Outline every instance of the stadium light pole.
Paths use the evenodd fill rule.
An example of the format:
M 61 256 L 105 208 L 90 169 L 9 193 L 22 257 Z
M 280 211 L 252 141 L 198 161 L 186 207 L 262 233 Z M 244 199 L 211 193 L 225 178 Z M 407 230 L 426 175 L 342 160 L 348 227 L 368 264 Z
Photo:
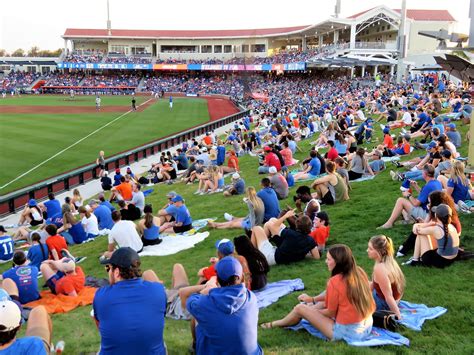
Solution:
M 107 0 L 107 30 L 108 36 L 111 36 L 111 28 L 110 13 L 109 8 L 110 10 L 109 1 L 110 0 Z
M 406 0 L 402 0 L 401 13 L 401 18 L 400 25 L 398 33 L 398 51 L 397 72 L 396 81 L 398 84 L 402 83 L 403 78 L 403 74 L 405 70 L 403 62 L 403 58 L 405 57 L 405 53 L 406 45 L 405 40 L 406 36 L 405 32 L 406 16 Z

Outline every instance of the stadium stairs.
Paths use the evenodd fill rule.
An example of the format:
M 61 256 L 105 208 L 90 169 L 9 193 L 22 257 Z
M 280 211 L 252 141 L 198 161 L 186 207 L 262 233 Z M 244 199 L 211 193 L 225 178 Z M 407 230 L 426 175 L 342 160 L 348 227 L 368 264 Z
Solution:
M 135 92 L 141 92 L 143 87 L 145 86 L 145 77 L 142 77 L 140 80 L 139 84 L 138 85 L 135 90 Z
M 28 91 L 35 90 L 39 89 L 40 88 L 46 84 L 46 80 L 42 77 L 44 76 L 41 76 L 31 84 L 27 89 Z

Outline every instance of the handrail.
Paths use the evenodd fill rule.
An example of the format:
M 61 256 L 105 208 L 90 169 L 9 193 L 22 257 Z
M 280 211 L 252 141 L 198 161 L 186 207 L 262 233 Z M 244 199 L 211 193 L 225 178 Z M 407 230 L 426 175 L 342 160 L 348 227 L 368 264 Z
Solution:
M 97 165 L 92 163 L 73 170 L 44 180 L 40 182 L 11 192 L 0 197 L 0 216 L 4 216 L 15 212 L 22 207 L 28 199 L 33 198 L 41 200 L 46 198 L 49 192 L 53 192 L 57 193 L 69 190 L 74 187 L 97 178 Z M 153 155 L 163 150 L 169 149 L 187 140 L 203 134 L 209 130 L 213 130 L 240 119 L 249 114 L 249 110 L 234 102 L 241 110 L 240 112 L 179 132 L 173 134 L 160 139 L 118 154 L 117 154 L 105 160 L 105 169 L 110 170 L 128 165 L 132 162 L 138 161 L 145 158 L 149 155 Z

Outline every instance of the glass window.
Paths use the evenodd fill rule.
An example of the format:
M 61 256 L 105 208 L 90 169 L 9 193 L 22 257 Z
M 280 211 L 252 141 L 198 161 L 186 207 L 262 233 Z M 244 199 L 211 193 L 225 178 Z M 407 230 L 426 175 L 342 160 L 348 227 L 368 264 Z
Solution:
M 214 48 L 214 53 L 222 53 L 222 45 L 215 45 Z
M 249 45 L 245 45 L 245 44 L 241 46 L 243 54 L 244 53 L 248 53 L 249 51 Z
M 212 53 L 212 45 L 202 45 L 201 48 L 201 53 Z
M 224 53 L 231 53 L 232 51 L 232 46 L 230 45 L 224 45 Z

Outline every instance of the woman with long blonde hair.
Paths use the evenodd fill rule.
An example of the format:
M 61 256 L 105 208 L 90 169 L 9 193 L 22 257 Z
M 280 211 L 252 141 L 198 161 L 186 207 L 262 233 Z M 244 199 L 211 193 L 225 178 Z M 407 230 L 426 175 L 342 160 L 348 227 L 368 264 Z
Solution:
M 301 302 L 284 318 L 271 322 L 262 324 L 262 328 L 286 327 L 298 324 L 302 319 L 306 319 L 310 323 L 329 339 L 334 340 L 363 340 L 370 334 L 372 327 L 372 315 L 375 310 L 375 306 L 370 287 L 368 278 L 365 272 L 357 265 L 350 248 L 346 245 L 338 244 L 331 247 L 327 252 L 326 263 L 332 277 L 328 280 L 326 291 L 317 296 L 313 297 L 303 294 L 297 298 Z
M 242 228 L 246 230 L 250 230 L 255 226 L 263 224 L 264 216 L 264 206 L 263 202 L 257 195 L 257 193 L 254 187 L 248 187 L 246 191 L 246 198 L 244 198 L 244 202 L 248 205 L 249 213 L 246 217 L 235 217 L 225 212 L 224 217 L 229 221 L 220 223 L 212 222 L 207 223 L 211 228 L 224 229 L 238 228 Z
M 458 160 L 455 160 L 452 166 L 451 171 L 450 178 L 440 175 L 438 179 L 442 184 L 447 194 L 451 196 L 456 204 L 460 201 L 470 200 L 474 197 L 471 193 L 472 189 L 472 186 L 469 180 L 465 174 L 465 166 L 463 162 Z
M 373 236 L 369 241 L 367 252 L 369 258 L 375 261 L 372 277 L 371 287 L 373 291 L 373 295 L 376 305 L 377 310 L 391 310 L 401 320 L 401 315 L 398 304 L 403 294 L 405 287 L 405 277 L 394 257 L 394 248 L 392 240 L 388 237 L 384 235 Z

